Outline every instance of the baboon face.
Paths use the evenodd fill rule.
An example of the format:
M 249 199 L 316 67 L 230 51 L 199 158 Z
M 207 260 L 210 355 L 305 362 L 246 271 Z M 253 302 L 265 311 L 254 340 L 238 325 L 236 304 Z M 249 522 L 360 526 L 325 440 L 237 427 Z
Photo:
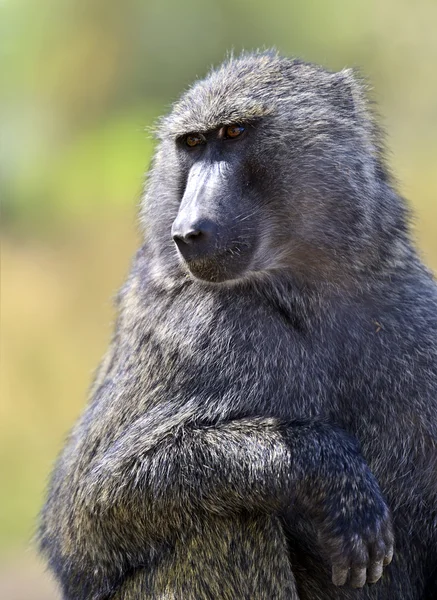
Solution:
M 191 88 L 174 107 L 172 113 L 162 121 L 160 133 L 162 144 L 156 170 L 169 195 L 158 210 L 167 211 L 166 239 L 173 240 L 173 252 L 195 278 L 215 283 L 244 278 L 256 273 L 286 268 L 301 272 L 322 269 L 327 273 L 335 265 L 340 269 L 346 269 L 352 252 L 362 250 L 360 243 L 369 220 L 369 207 L 361 198 L 371 198 L 372 162 L 371 134 L 357 127 L 356 108 L 351 87 L 355 82 L 343 73 L 330 73 L 320 68 L 268 54 L 259 54 L 230 61 Z
M 195 277 L 213 282 L 219 282 L 240 277 L 251 267 L 260 240 L 259 231 L 260 190 L 253 175 L 254 160 L 253 149 L 256 132 L 253 125 L 243 121 L 205 131 L 196 131 L 180 137 L 177 141 L 185 183 L 178 213 L 172 225 L 171 234 L 180 256 Z

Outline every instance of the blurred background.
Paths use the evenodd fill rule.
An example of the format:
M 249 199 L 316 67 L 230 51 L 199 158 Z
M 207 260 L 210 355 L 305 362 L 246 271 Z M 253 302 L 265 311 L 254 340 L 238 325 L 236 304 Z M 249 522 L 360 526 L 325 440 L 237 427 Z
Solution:
M 300 56 L 335 69 L 357 65 L 370 80 L 388 138 L 389 160 L 403 195 L 407 197 L 415 212 L 415 235 L 426 264 L 437 271 L 437 3 L 433 0 L 329 0 L 183 0 L 0 0 L 0 193 L 2 213 L 1 376 L 0 454 L 1 474 L 0 511 L 0 597 L 5 600 L 51 600 L 59 597 L 35 555 L 32 538 L 48 475 L 65 436 L 84 404 L 89 380 L 108 342 L 113 317 L 112 298 L 128 270 L 130 258 L 138 243 L 136 212 L 154 143 L 145 131 L 191 82 L 223 59 L 226 51 L 275 46 L 284 54 Z

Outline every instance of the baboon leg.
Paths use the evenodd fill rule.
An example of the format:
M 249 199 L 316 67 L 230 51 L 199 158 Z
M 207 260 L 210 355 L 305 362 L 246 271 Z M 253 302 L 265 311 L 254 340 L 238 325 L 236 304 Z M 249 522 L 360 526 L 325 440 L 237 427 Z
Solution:
M 202 524 L 196 532 L 177 542 L 175 546 L 163 560 L 149 568 L 139 569 L 128 578 L 111 600 L 294 600 L 299 600 L 289 558 L 284 534 L 278 519 L 266 516 L 246 517 L 236 517 L 229 518 L 212 518 Z

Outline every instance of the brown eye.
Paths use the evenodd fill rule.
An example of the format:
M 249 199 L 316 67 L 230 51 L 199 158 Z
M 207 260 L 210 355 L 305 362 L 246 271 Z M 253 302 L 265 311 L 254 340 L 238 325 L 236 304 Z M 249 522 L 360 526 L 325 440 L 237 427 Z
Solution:
M 245 131 L 245 127 L 243 126 L 234 124 L 234 125 L 227 126 L 224 133 L 224 137 L 228 139 L 231 138 L 231 139 L 235 138 L 239 136 Z
M 204 137 L 198 134 L 191 134 L 187 136 L 186 136 L 185 140 L 186 144 L 190 147 L 194 147 L 203 143 L 204 143 Z

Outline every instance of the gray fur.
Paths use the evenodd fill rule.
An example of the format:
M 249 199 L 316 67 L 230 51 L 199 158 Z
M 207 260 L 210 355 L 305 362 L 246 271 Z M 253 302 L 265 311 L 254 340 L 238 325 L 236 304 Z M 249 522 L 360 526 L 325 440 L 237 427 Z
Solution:
M 95 378 L 88 407 L 72 432 L 55 468 L 41 522 L 41 547 L 62 587 L 65 600 L 214 599 L 220 598 L 312 600 L 343 599 L 417 600 L 434 598 L 437 561 L 437 291 L 434 279 L 420 262 L 409 239 L 406 207 L 394 188 L 383 159 L 380 134 L 369 113 L 362 84 L 348 71 L 332 73 L 311 65 L 263 52 L 229 60 L 184 95 L 158 128 L 159 143 L 148 183 L 141 215 L 145 237 L 118 301 L 118 318 L 112 344 Z M 186 198 L 186 183 L 193 163 L 211 163 L 215 151 L 224 165 L 219 174 L 222 184 L 208 199 L 209 215 L 221 225 L 211 256 L 193 262 L 182 260 L 171 238 L 171 228 Z M 217 138 L 216 130 L 235 122 L 247 125 L 247 137 L 225 147 Z M 204 132 L 207 144 L 190 154 L 184 146 L 184 134 Z M 389 563 L 392 543 L 391 510 L 395 540 L 395 556 L 376 585 L 363 584 L 380 577 L 383 559 Z M 341 580 L 351 566 L 350 576 L 345 586 L 336 586 Z

